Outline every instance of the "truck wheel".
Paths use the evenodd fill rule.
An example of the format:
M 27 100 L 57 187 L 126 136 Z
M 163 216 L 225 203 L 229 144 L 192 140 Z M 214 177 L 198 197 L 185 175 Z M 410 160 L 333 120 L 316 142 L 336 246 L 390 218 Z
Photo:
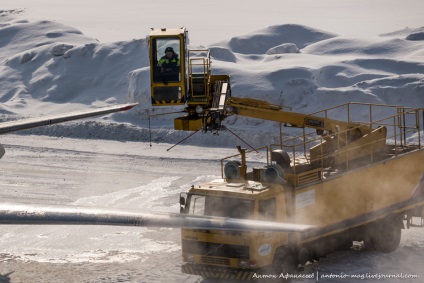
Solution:
M 353 245 L 353 241 L 352 240 L 340 239 L 340 243 L 337 247 L 337 250 L 350 250 L 350 249 L 352 246 Z
M 396 219 L 395 217 L 391 217 L 377 222 L 372 225 L 368 233 L 368 237 L 364 241 L 365 246 L 367 249 L 376 250 L 385 253 L 389 253 L 397 249 L 400 243 L 401 237 L 401 231 L 402 227 Z
M 275 274 L 282 274 L 293 273 L 297 270 L 296 269 L 294 258 L 290 253 L 285 250 L 284 250 L 277 252 L 277 253 L 274 258 L 273 265 L 273 272 L 275 272 Z

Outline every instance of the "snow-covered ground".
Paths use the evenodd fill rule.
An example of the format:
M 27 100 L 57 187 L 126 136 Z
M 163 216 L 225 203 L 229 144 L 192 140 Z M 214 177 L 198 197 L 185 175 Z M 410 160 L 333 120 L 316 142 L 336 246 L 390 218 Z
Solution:
M 171 145 L 155 144 L 150 148 L 150 143 L 97 140 L 89 140 L 36 136 L 7 135 L 1 142 L 7 147 L 8 154 L 2 160 L 2 173 L 0 179 L 0 194 L 2 201 L 47 204 L 60 204 L 132 209 L 142 211 L 154 211 L 179 212 L 178 201 L 180 191 L 185 191 L 194 183 L 218 177 L 210 176 L 210 172 L 219 172 L 219 163 L 213 159 L 213 150 L 199 157 L 186 158 L 176 151 L 165 151 Z M 179 229 L 169 229 L 133 227 L 50 226 L 1 225 L 0 230 L 0 275 L 10 274 L 11 282 L 183 282 L 187 277 L 187 282 L 199 282 L 199 277 L 182 275 L 180 271 L 181 255 Z M 201 163 L 201 167 L 194 170 L 193 163 Z M 195 150 L 191 146 L 185 150 Z M 9 282 L 3 280 L 1 275 L 0 282 Z
M 201 148 L 193 146 L 183 146 L 167 151 L 172 145 L 163 143 L 150 145 L 144 142 L 130 142 L 107 140 L 90 140 L 37 136 L 6 135 L 1 138 L 8 152 L 2 159 L 2 173 L 0 177 L 0 196 L 3 202 L 50 204 L 60 204 L 131 209 L 143 211 L 159 211 L 178 212 L 179 193 L 187 190 L 192 185 L 219 177 L 220 168 L 219 157 L 234 154 L 234 149 L 210 148 Z M 63 282 L 135 282 L 210 282 L 199 277 L 182 274 L 180 268 L 182 264 L 179 229 L 127 227 L 75 226 L 45 226 L 5 225 L 0 227 L 0 282 L 28 283 Z M 396 251 L 389 254 L 365 251 L 357 244 L 355 249 L 333 253 L 313 264 L 307 265 L 302 274 L 315 274 L 315 280 L 297 282 L 315 282 L 318 274 L 320 282 L 421 282 L 424 277 L 422 266 L 424 259 L 424 228 L 403 229 L 401 245 Z M 414 278 L 393 280 L 371 279 L 370 276 L 389 276 L 419 276 Z M 364 276 L 364 279 L 354 279 L 349 276 Z M 339 276 L 332 279 L 322 276 Z
M 148 128 L 148 114 L 176 110 L 167 108 L 152 110 L 149 101 L 148 49 L 145 38 L 151 27 L 188 27 L 193 47 L 204 46 L 211 49 L 213 73 L 230 74 L 233 96 L 255 98 L 292 107 L 294 111 L 306 113 L 352 101 L 424 107 L 424 1 L 331 1 L 269 1 L 268 6 L 258 1 L 213 1 L 209 3 L 164 1 L 122 1 L 47 1 L 3 0 L 0 13 L 0 121 L 87 108 L 101 105 L 138 101 L 142 103 L 135 110 L 94 119 L 63 124 L 28 131 L 20 135 L 1 136 L 0 141 L 8 151 L 2 160 L 1 195 L 4 201 L 99 205 L 109 200 L 117 208 L 125 206 L 163 211 L 179 210 L 175 202 L 180 191 L 192 184 L 219 174 L 218 159 L 232 153 L 240 141 L 227 132 L 214 136 L 199 133 L 172 150 L 166 150 L 188 134 L 173 130 L 172 116 L 158 116 L 151 120 L 152 134 Z M 67 282 L 199 282 L 200 278 L 180 274 L 179 237 L 177 230 L 168 230 L 62 227 L 1 227 L 0 282 L 62 282 L 67 278 Z M 353 250 L 334 254 L 316 264 L 309 266 L 305 272 L 364 274 L 416 274 L 421 278 L 394 281 L 421 282 L 424 275 L 420 267 L 423 260 L 424 239 L 422 230 L 405 230 L 400 250 L 388 255 Z M 255 147 L 278 141 L 278 126 L 269 122 L 235 117 L 227 120 L 225 125 Z M 323 279 L 319 282 L 357 282 L 357 279 L 332 280 Z M 211 16 L 206 21 L 204 12 Z M 150 148 L 150 135 L 154 144 Z

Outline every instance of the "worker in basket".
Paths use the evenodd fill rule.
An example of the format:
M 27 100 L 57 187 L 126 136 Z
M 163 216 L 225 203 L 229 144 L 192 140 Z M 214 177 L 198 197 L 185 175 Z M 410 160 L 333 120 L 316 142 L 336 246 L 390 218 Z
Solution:
M 174 82 L 179 81 L 180 60 L 178 54 L 175 53 L 173 48 L 168 46 L 165 50 L 165 55 L 161 57 L 161 58 L 158 63 L 158 67 L 159 69 L 160 75 L 165 84 L 169 82 Z

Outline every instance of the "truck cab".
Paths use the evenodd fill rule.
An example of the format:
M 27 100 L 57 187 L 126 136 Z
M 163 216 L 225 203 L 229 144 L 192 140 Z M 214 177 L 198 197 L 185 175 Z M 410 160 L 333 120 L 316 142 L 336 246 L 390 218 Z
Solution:
M 230 279 L 251 279 L 254 271 L 266 266 L 270 266 L 273 262 L 274 253 L 271 249 L 288 243 L 288 233 L 274 233 L 253 231 L 245 232 L 210 230 L 182 229 L 181 235 L 182 241 L 182 250 L 183 260 L 187 262 L 182 268 L 185 273 L 200 275 L 204 277 L 216 277 Z M 251 181 L 247 183 L 229 183 L 221 179 L 198 187 L 194 187 L 187 196 L 187 201 L 185 213 L 194 215 L 219 216 L 241 219 L 249 219 L 271 221 L 286 222 L 286 213 L 281 213 L 284 209 L 281 205 L 285 203 L 285 195 L 283 187 L 277 184 L 270 186 L 265 186 L 259 182 Z
M 250 176 L 243 176 L 238 169 L 242 167 L 238 162 L 231 161 L 226 164 L 223 172 L 225 178 L 216 180 L 197 186 L 193 186 L 188 193 L 182 212 L 190 215 L 217 216 L 239 219 L 247 219 L 277 222 L 287 222 L 292 209 L 290 206 L 292 195 L 290 188 L 285 188 L 282 178 L 276 178 L 278 165 L 274 164 L 261 169 L 257 168 L 255 173 L 246 173 Z M 253 231 L 248 232 L 192 229 L 181 229 L 183 259 L 186 263 L 182 267 L 182 272 L 215 278 L 245 280 L 252 279 L 254 273 L 261 268 L 272 266 L 275 261 L 275 257 L 284 253 L 284 248 L 278 248 L 287 246 L 290 237 L 288 233 L 276 233 Z M 284 267 L 279 272 L 288 272 Z

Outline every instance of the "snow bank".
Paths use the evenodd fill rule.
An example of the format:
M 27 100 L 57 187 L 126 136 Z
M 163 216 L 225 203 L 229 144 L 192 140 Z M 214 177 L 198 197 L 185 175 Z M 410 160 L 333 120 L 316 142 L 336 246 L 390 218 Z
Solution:
M 348 37 L 302 25 L 285 24 L 272 26 L 210 46 L 214 73 L 230 74 L 233 96 L 250 97 L 293 107 L 294 111 L 308 113 L 347 102 L 362 102 L 395 104 L 415 107 L 424 105 L 424 42 L 422 38 L 423 28 L 400 30 L 373 37 Z M 76 122 L 33 130 L 28 132 L 54 135 L 139 140 L 146 141 L 151 136 L 148 127 L 148 115 L 154 113 L 174 112 L 175 108 L 151 109 L 148 47 L 144 39 L 103 44 L 73 28 L 55 22 L 45 21 L 26 21 L 17 11 L 2 11 L 2 23 L 0 27 L 0 72 L 3 78 L 0 82 L 0 119 L 6 120 L 48 113 L 55 113 L 95 106 L 132 101 L 140 101 L 140 106 L 130 112 L 115 114 L 96 119 L 92 122 Z M 238 117 L 229 118 L 226 125 L 251 140 L 253 144 L 268 143 L 276 129 L 274 123 Z M 175 142 L 189 134 L 173 131 L 173 114 L 153 117 L 150 124 L 157 141 Z M 188 143 L 229 145 L 234 143 L 211 139 L 198 135 Z
M 136 40 L 129 42 L 120 42 L 104 45 L 74 29 L 54 22 L 45 21 L 31 22 L 11 19 L 4 24 L 0 30 L 1 61 L 0 70 L 3 79 L 0 85 L 1 97 L 1 112 L 23 115 L 35 115 L 48 112 L 69 111 L 82 108 L 88 105 L 98 106 L 106 103 L 127 102 L 127 98 L 129 70 L 135 69 L 148 63 L 146 52 L 142 52 L 145 48 L 144 39 Z
M 337 35 L 332 33 L 316 30 L 306 26 L 289 24 L 285 25 L 278 25 L 272 26 L 250 33 L 247 35 L 235 37 L 230 40 L 227 44 L 233 52 L 245 54 L 262 54 L 267 53 L 268 50 L 282 44 L 290 43 L 295 45 L 301 49 L 313 43 L 330 38 L 334 37 Z

